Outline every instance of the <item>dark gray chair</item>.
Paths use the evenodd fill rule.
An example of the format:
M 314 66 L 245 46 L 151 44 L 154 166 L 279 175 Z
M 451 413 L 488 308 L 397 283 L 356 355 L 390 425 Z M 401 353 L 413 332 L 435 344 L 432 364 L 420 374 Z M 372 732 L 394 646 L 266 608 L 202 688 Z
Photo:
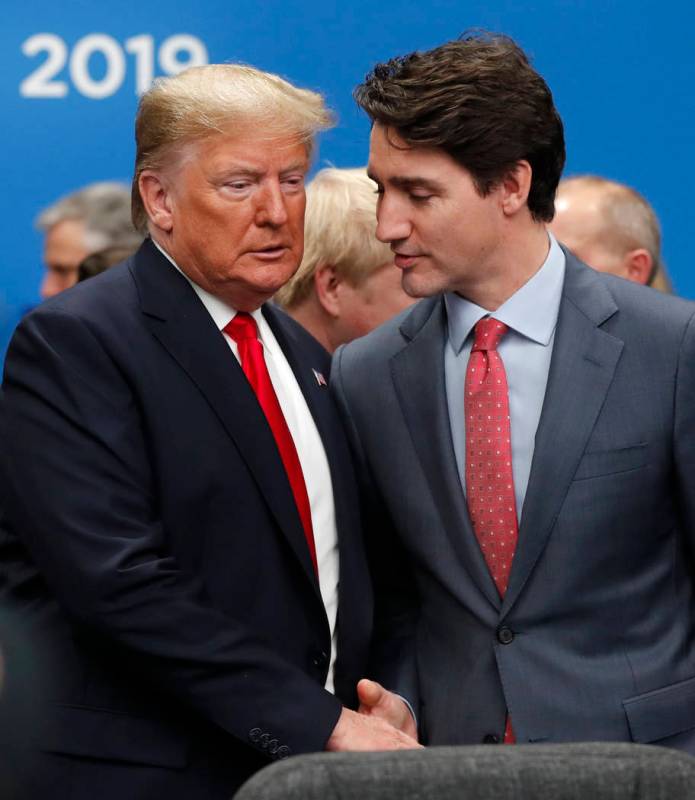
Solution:
M 554 745 L 441 747 L 422 750 L 375 753 L 317 754 L 293 757 L 269 766 L 251 778 L 236 794 L 234 800 L 542 800 L 690 800 L 695 799 L 695 758 L 677 751 L 659 747 L 619 743 L 582 743 Z

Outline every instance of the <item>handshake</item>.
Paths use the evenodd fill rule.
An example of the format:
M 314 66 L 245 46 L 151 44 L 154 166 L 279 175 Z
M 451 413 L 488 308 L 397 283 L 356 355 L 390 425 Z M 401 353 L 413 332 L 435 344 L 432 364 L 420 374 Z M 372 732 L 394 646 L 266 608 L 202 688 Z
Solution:
M 410 709 L 401 697 L 383 688 L 379 683 L 364 678 L 356 685 L 360 703 L 358 713 L 344 708 L 326 745 L 327 751 L 371 751 L 422 748 L 417 739 L 417 731 L 416 724 Z

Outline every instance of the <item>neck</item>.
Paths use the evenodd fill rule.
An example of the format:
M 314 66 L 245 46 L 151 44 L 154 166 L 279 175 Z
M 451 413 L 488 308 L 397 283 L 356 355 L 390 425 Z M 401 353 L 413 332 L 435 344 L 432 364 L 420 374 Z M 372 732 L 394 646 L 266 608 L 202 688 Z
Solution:
M 547 231 L 543 223 L 534 223 L 532 227 L 525 230 L 521 236 L 515 236 L 502 243 L 488 263 L 478 271 L 478 279 L 468 282 L 466 286 L 456 287 L 455 292 L 488 311 L 494 311 L 504 303 L 540 269 L 548 255 L 550 244 Z
M 328 352 L 332 354 L 336 348 L 336 344 L 332 341 L 330 321 L 323 312 L 308 300 L 292 308 L 286 308 L 285 311 L 314 337 Z

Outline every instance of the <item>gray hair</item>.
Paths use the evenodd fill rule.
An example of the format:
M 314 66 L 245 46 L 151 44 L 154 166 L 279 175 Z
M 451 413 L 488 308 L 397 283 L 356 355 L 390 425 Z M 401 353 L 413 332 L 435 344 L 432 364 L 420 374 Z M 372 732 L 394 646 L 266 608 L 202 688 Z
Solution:
M 130 203 L 130 190 L 126 185 L 116 182 L 97 182 L 64 196 L 41 212 L 36 220 L 36 228 L 45 232 L 64 220 L 78 220 L 84 222 L 85 232 L 85 246 L 94 251 L 116 246 L 136 248 L 144 238 L 134 227 L 131 220 Z

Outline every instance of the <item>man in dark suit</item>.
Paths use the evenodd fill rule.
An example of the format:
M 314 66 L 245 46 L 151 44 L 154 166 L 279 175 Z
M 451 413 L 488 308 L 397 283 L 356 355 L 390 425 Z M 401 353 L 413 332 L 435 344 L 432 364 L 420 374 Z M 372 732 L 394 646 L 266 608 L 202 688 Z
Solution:
M 371 524 L 365 535 L 373 550 L 381 684 L 410 698 L 418 714 L 420 738 L 430 744 L 599 740 L 658 742 L 695 753 L 695 611 L 693 558 L 695 541 L 695 306 L 589 269 L 558 244 L 546 231 L 564 159 L 563 130 L 548 87 L 511 39 L 479 34 L 377 66 L 355 95 L 373 121 L 369 170 L 379 189 L 377 237 L 391 244 L 406 292 L 425 299 L 374 333 L 337 351 L 331 378 L 361 462 Z M 396 722 L 403 703 L 376 683 L 360 685 L 364 706 Z
M 156 84 L 141 100 L 136 127 L 137 150 L 133 197 L 135 222 L 151 236 L 130 260 L 46 303 L 26 317 L 14 337 L 7 360 L 2 401 L 4 487 L 3 590 L 50 653 L 51 702 L 35 738 L 38 751 L 29 796 L 84 798 L 227 798 L 249 774 L 272 760 L 312 750 L 403 747 L 416 744 L 383 721 L 357 715 L 355 684 L 364 671 L 371 626 L 371 592 L 366 572 L 349 450 L 325 383 L 330 361 L 324 350 L 294 322 L 264 302 L 295 272 L 302 254 L 305 175 L 314 134 L 331 120 L 319 96 L 249 67 L 221 65 L 196 68 Z

